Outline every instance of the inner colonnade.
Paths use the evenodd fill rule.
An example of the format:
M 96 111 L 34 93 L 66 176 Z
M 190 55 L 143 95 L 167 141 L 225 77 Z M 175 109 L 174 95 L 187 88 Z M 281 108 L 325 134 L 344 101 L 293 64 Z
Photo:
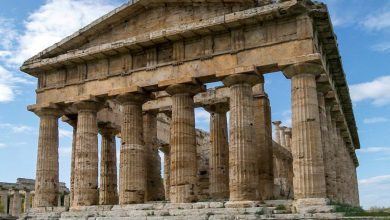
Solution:
M 58 118 L 73 126 L 73 141 L 71 179 L 71 209 L 102 204 L 137 204 L 158 200 L 168 200 L 172 203 L 190 203 L 199 201 L 198 158 L 196 150 L 195 107 L 204 107 L 210 114 L 209 199 L 227 201 L 226 206 L 241 206 L 275 198 L 275 185 L 282 186 L 289 199 L 294 199 L 294 207 L 327 205 L 331 201 L 359 205 L 356 168 L 359 164 L 355 152 L 360 145 L 349 92 L 329 14 L 324 4 L 308 0 L 254 1 L 198 1 L 134 0 L 130 1 L 77 32 L 26 61 L 20 69 L 37 78 L 36 103 L 28 107 L 40 120 L 34 207 L 56 207 L 58 187 Z M 272 139 L 271 106 L 269 98 L 264 90 L 264 74 L 281 71 L 291 82 L 292 124 L 288 130 L 275 121 L 275 143 Z M 158 144 L 156 118 L 163 113 L 170 119 L 169 143 Z M 116 134 L 121 138 L 119 170 L 116 174 L 115 139 Z M 160 176 L 159 147 L 165 154 L 164 175 L 165 191 Z M 98 133 L 102 134 L 100 172 L 100 187 L 98 183 Z M 223 87 L 206 90 L 205 84 L 222 81 Z M 275 150 L 278 155 L 285 154 L 287 159 L 275 158 Z M 228 110 L 230 114 L 229 127 L 226 120 Z

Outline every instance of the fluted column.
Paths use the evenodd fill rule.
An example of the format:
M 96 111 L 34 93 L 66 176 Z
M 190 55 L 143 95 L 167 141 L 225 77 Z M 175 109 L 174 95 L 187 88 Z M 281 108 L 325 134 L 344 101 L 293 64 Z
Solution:
M 332 119 L 333 135 L 333 139 L 335 144 L 334 147 L 334 151 L 335 171 L 336 175 L 335 182 L 335 188 L 336 198 L 335 198 L 337 202 L 342 202 L 342 194 L 341 187 L 340 187 L 342 180 L 341 182 L 342 175 L 341 170 L 341 166 L 342 164 L 340 160 L 341 160 L 340 152 L 341 148 L 339 136 L 339 129 L 337 128 L 337 124 L 335 120 Z
M 94 101 L 83 101 L 74 104 L 78 112 L 75 156 L 74 179 L 74 194 L 72 207 L 97 205 L 99 200 L 98 187 L 98 137 L 97 114 L 99 103 Z
M 165 195 L 165 200 L 170 200 L 170 155 L 169 150 L 170 152 L 170 148 L 169 146 L 165 148 L 163 154 L 164 152 L 164 177 Z
M 146 201 L 156 201 L 163 200 L 164 195 L 164 189 L 161 177 L 161 159 L 158 151 L 157 140 L 157 112 L 149 111 L 144 113 L 143 118 L 143 128 L 145 147 L 145 157 L 147 173 L 147 180 Z
M 121 95 L 116 99 L 122 104 L 123 109 L 122 113 L 121 140 L 122 141 L 120 153 L 120 167 L 119 204 L 126 204 L 145 203 L 146 183 L 147 185 L 146 176 L 145 149 L 144 145 L 143 130 L 142 105 L 146 100 L 146 96 L 144 94 L 132 93 Z
M 104 125 L 99 125 L 99 130 L 102 137 L 101 140 L 101 145 L 100 168 L 100 179 L 99 202 L 100 205 L 113 205 L 118 204 L 117 179 L 117 168 L 116 149 L 116 145 L 115 136 L 118 132 L 111 126 L 106 124 Z
M 318 64 L 302 63 L 289 66 L 283 71 L 287 76 L 291 78 L 292 86 L 291 85 L 292 105 L 292 127 L 293 131 L 292 138 L 292 147 L 294 178 L 294 191 L 295 199 L 310 202 L 314 205 L 326 203 L 326 200 L 321 198 L 326 198 L 326 191 L 325 176 L 323 158 L 323 152 L 321 138 L 321 131 L 316 83 L 316 75 L 321 73 L 321 68 Z
M 196 140 L 194 105 L 193 97 L 196 93 L 201 91 L 201 87 L 194 85 L 177 84 L 169 86 L 166 90 L 172 97 L 172 110 L 171 133 L 170 165 L 170 201 L 173 203 L 193 202 L 197 200 L 197 163 Z
M 283 123 L 280 121 L 275 121 L 271 123 L 275 126 L 275 142 L 279 144 L 280 146 L 281 144 L 281 129 L 280 125 Z
M 326 192 L 327 198 L 331 198 L 332 196 L 332 190 L 331 186 L 332 182 L 331 177 L 331 163 L 333 163 L 332 151 L 331 149 L 330 136 L 328 128 L 327 112 L 326 108 L 325 97 L 323 92 L 318 92 L 317 95 L 318 99 L 319 113 L 320 119 L 321 137 L 323 153 L 324 166 L 325 172 Z
M 2 213 L 3 213 L 7 214 L 8 206 L 8 190 L 3 189 L 0 191 L 1 193 L 1 203 L 3 208 Z
M 259 149 L 255 147 L 254 130 L 253 97 L 252 86 L 260 82 L 259 76 L 252 74 L 235 74 L 224 78 L 223 83 L 230 88 L 230 131 L 229 154 L 229 175 L 230 201 L 240 201 L 255 200 L 259 198 L 258 186 L 259 180 L 258 159 Z
M 287 127 L 285 130 L 285 141 L 286 147 L 290 152 L 291 150 L 291 141 L 292 133 L 292 129 Z
M 25 213 L 28 212 L 29 208 L 30 210 L 31 205 L 30 198 L 31 200 L 30 191 L 26 190 L 25 192 L 24 207 L 24 211 Z
M 21 200 L 19 190 L 14 190 L 13 199 L 12 210 L 11 215 L 17 217 L 19 217 L 21 210 Z
M 267 95 L 264 90 L 264 78 L 265 77 L 261 76 L 261 82 L 253 87 L 254 97 L 253 101 L 254 107 L 254 127 L 255 137 L 254 137 L 256 146 L 259 150 L 258 158 L 259 178 L 258 190 L 260 195 L 259 199 L 264 200 L 270 200 L 273 196 L 274 177 L 273 166 L 273 159 L 272 136 L 271 111 L 270 102 Z
M 336 144 L 334 140 L 334 131 L 332 123 L 331 108 L 332 107 L 327 105 L 326 108 L 326 114 L 328 133 L 328 137 L 329 143 L 328 147 L 326 159 L 328 168 L 326 172 L 327 178 L 327 194 L 329 198 L 333 201 L 336 197 L 336 168 L 334 160 L 335 158 L 335 146 Z
M 33 207 L 52 207 L 57 206 L 57 201 L 59 186 L 59 177 L 58 144 L 59 139 L 58 134 L 58 119 L 60 116 L 60 111 L 55 108 L 42 108 L 33 110 L 40 118 L 40 122 L 38 146 L 38 150 L 36 170 L 35 189 L 35 195 L 33 203 Z
M 209 155 L 209 192 L 211 199 L 218 200 L 226 200 L 229 196 L 229 159 L 228 161 L 229 151 L 228 140 L 227 119 L 226 114 L 229 109 L 228 104 L 224 103 L 219 103 L 211 105 L 205 107 L 206 110 L 210 112 L 210 137 L 211 141 Z
M 70 185 L 70 204 L 72 204 L 74 196 L 74 188 L 75 170 L 75 161 L 76 149 L 77 131 L 77 120 L 76 120 L 71 123 L 71 124 L 73 128 L 72 148 L 71 159 L 71 166 Z
M 280 126 L 280 145 L 285 148 L 287 148 L 286 143 L 285 131 L 287 128 L 286 126 L 282 126 L 281 128 Z

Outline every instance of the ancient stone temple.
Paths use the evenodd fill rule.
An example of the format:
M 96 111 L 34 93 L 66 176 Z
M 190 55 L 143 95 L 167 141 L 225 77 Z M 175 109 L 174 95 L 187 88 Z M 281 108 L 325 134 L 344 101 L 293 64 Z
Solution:
M 274 208 L 283 204 L 295 216 L 308 215 L 320 218 L 332 212 L 331 201 L 359 205 L 356 169 L 358 162 L 355 151 L 360 145 L 349 92 L 335 35 L 326 5 L 309 0 L 238 0 L 220 1 L 132 0 L 26 61 L 20 69 L 37 78 L 36 103 L 27 108 L 40 118 L 34 205 L 25 217 L 49 215 L 53 218 L 70 219 L 92 217 L 108 218 L 120 217 L 169 219 L 174 216 L 178 219 L 227 219 L 231 216 L 240 216 L 244 219 L 256 216 L 283 218 L 287 216 Z M 54 209 L 58 204 L 59 174 L 58 161 L 58 124 L 60 118 L 73 127 L 70 210 Z M 274 121 L 274 141 L 272 137 L 271 102 L 264 88 L 265 81 L 264 74 L 281 72 L 291 84 L 292 116 L 291 127 L 283 126 L 281 122 Z M 196 130 L 194 108 L 202 107 L 211 114 L 209 134 Z M 164 181 L 161 177 L 159 149 L 164 153 Z M 223 86 L 207 90 L 206 83 L 221 82 Z M 121 140 L 118 162 L 115 140 L 118 136 Z M 98 134 L 102 137 L 99 151 Z
M 28 212 L 32 205 L 31 201 L 35 198 L 35 180 L 33 179 L 18 178 L 16 183 L 12 183 L 0 182 L 0 219 L 5 218 L 14 217 L 18 217 L 24 213 Z M 57 205 L 65 208 L 69 207 L 69 189 L 65 185 L 65 183 L 60 182 L 58 190 L 58 201 Z

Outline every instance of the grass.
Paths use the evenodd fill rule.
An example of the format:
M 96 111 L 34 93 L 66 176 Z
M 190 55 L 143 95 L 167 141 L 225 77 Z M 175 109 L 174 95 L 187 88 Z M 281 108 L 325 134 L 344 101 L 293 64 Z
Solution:
M 286 207 L 283 205 L 278 205 L 275 210 L 286 210 Z
M 258 216 L 264 215 L 264 212 L 261 210 L 257 211 L 256 210 L 255 215 Z
M 360 207 L 356 207 L 346 204 L 334 204 L 336 208 L 335 212 L 341 212 L 345 214 L 345 216 L 350 217 L 358 216 L 383 217 L 390 216 L 390 212 L 387 212 L 388 209 L 372 209 L 369 211 L 367 211 L 363 209 Z

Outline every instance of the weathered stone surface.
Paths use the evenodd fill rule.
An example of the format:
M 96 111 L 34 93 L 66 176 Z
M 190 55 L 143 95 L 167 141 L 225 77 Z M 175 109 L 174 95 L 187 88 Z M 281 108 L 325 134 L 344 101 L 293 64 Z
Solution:
M 78 109 L 77 130 L 75 164 L 74 191 L 74 195 L 72 207 L 93 205 L 97 205 L 99 201 L 98 186 L 98 129 L 96 116 L 97 116 L 98 102 L 88 101 L 86 102 L 82 102 L 76 103 L 75 107 Z
M 116 143 L 115 136 L 117 132 L 115 129 L 106 125 L 100 125 L 99 130 L 102 136 L 101 145 L 100 179 L 99 200 L 99 205 L 111 205 L 118 204 L 117 178 L 117 166 Z
M 145 95 L 133 93 L 134 94 L 126 94 L 122 95 L 117 98 L 121 103 L 123 108 L 122 117 L 121 135 L 122 139 L 121 138 L 122 143 L 120 153 L 119 199 L 119 204 L 143 203 L 145 201 L 146 187 L 147 182 L 146 177 L 145 146 L 144 147 L 143 130 L 142 105 L 146 99 Z
M 58 143 L 58 118 L 60 117 L 60 113 L 58 109 L 48 108 L 43 108 L 41 109 L 36 109 L 35 112 L 40 118 L 40 122 L 38 146 L 37 167 L 36 173 L 35 192 L 33 207 L 48 207 L 57 206 L 59 186 Z
M 187 202 L 191 202 L 196 201 L 196 192 L 197 172 L 196 149 L 195 119 L 194 112 L 193 95 L 196 91 L 200 91 L 199 87 L 181 84 L 168 87 L 167 92 L 172 95 L 172 111 L 171 134 L 170 165 L 170 201 L 174 203 Z
M 229 177 L 230 201 L 238 201 L 255 200 L 259 197 L 258 189 L 259 175 L 257 158 L 260 150 L 253 147 L 254 140 L 253 135 L 254 124 L 253 109 L 253 99 L 252 86 L 260 81 L 260 78 L 256 75 L 242 74 L 238 74 L 227 77 L 223 80 L 224 84 L 230 88 L 230 122 L 229 163 Z
M 286 74 L 292 76 L 292 84 L 291 88 L 292 98 L 292 126 L 294 131 L 292 135 L 292 145 L 294 180 L 294 193 L 295 199 L 316 198 L 326 198 L 326 191 L 325 176 L 323 156 L 323 151 L 321 143 L 321 135 L 317 93 L 315 76 L 321 71 L 317 66 L 311 69 L 305 64 L 300 65 L 298 64 L 285 69 Z
M 211 141 L 209 153 L 209 171 L 210 173 L 209 178 L 210 180 L 209 189 L 210 199 L 223 200 L 229 198 L 229 154 L 228 135 L 227 118 L 226 114 L 228 110 L 228 106 L 224 103 L 220 105 L 215 105 L 207 106 L 206 108 L 210 113 L 210 133 Z

